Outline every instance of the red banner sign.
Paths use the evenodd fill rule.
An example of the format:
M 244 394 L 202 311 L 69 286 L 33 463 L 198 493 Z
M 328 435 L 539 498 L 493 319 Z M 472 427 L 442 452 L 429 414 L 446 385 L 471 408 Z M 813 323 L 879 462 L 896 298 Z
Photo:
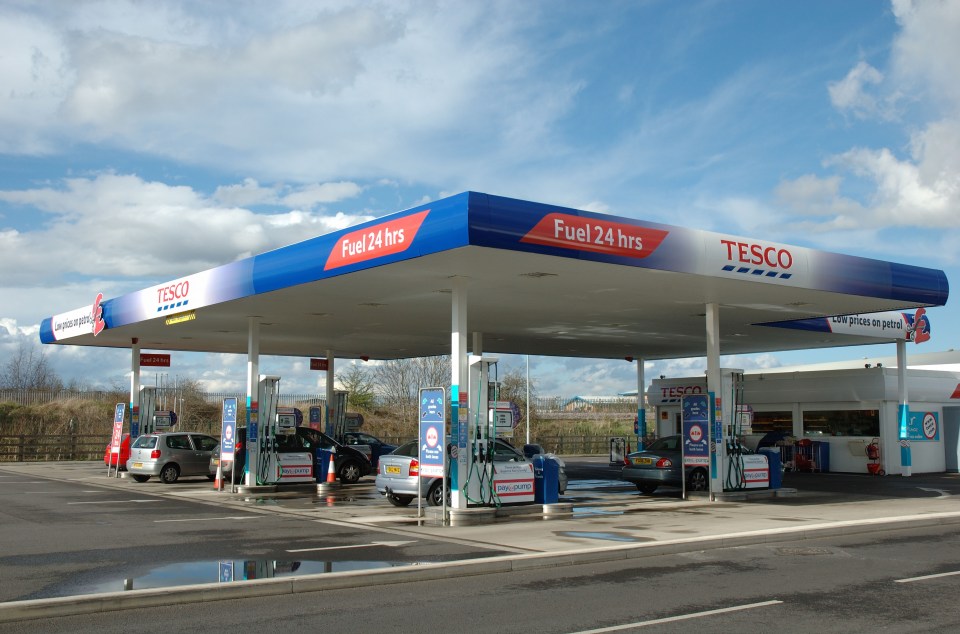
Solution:
M 329 270 L 403 252 L 409 248 L 429 211 L 428 210 L 372 226 L 345 234 L 336 244 L 328 257 L 324 270 Z
M 170 367 L 171 363 L 171 354 L 141 353 L 140 356 L 140 367 Z
M 324 358 L 310 358 L 310 370 L 328 371 L 328 360 Z
M 667 235 L 667 231 L 599 219 L 559 213 L 551 213 L 546 216 L 522 238 L 521 242 L 635 258 L 646 258 L 657 248 Z

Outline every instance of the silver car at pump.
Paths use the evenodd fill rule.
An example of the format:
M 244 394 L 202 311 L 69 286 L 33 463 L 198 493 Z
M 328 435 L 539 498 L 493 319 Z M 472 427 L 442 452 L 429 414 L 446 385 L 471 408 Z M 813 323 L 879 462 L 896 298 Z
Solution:
M 132 443 L 130 457 L 126 464 L 128 473 L 136 482 L 145 482 L 152 477 L 159 477 L 162 483 L 169 484 L 175 482 L 182 476 L 203 475 L 213 480 L 208 467 L 211 455 L 219 443 L 216 438 L 204 434 L 187 432 L 170 432 L 168 433 L 148 434 L 140 436 Z

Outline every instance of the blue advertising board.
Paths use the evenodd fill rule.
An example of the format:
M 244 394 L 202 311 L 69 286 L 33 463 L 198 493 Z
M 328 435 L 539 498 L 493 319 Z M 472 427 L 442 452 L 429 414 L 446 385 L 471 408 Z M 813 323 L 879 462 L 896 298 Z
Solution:
M 233 397 L 223 398 L 222 413 L 221 446 L 221 460 L 233 461 L 234 458 L 236 443 L 237 403 L 237 398 Z
M 940 437 L 940 429 L 938 412 L 923 412 L 909 411 L 906 421 L 905 429 L 901 431 L 901 439 L 912 441 L 939 441 Z
M 682 437 L 684 465 L 709 465 L 710 457 L 708 434 L 708 427 L 710 423 L 710 403 L 708 395 L 700 394 L 682 396 L 682 421 L 683 433 Z
M 444 453 L 445 441 L 445 414 L 446 410 L 445 393 L 444 388 L 422 388 L 420 392 L 419 423 L 419 449 L 420 477 L 444 477 L 445 457 Z

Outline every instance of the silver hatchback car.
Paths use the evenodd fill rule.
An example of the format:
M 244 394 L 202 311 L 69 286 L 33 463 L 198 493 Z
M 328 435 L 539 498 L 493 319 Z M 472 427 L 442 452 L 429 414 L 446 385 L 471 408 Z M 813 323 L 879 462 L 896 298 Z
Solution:
M 218 439 L 204 434 L 185 432 L 170 432 L 139 436 L 131 445 L 130 457 L 126 464 L 127 471 L 136 482 L 146 482 L 150 477 L 158 476 L 161 482 L 169 484 L 177 481 L 180 476 L 204 475 L 209 479 L 216 477 L 209 472 L 209 463 L 212 452 L 218 445 Z

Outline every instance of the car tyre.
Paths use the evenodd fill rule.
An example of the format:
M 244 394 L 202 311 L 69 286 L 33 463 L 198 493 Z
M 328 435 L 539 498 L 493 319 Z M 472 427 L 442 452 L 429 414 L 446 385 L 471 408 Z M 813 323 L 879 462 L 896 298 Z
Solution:
M 361 476 L 361 467 L 356 461 L 350 460 L 342 465 L 339 471 L 339 478 L 342 484 L 354 484 L 358 482 Z
M 706 472 L 702 469 L 695 469 L 687 476 L 687 490 L 692 491 L 706 491 L 708 488 L 708 482 Z
M 159 475 L 161 482 L 165 484 L 170 484 L 174 483 L 178 480 L 180 473 L 179 467 L 175 464 L 170 463 L 164 466 Z
M 131 474 L 131 476 L 136 482 L 141 483 L 147 482 L 150 478 L 150 475 Z
M 443 503 L 443 495 L 444 489 L 442 480 L 438 479 L 431 485 L 426 497 L 428 505 L 433 506 L 441 506 Z M 448 497 L 448 503 L 449 501 L 449 495 Z
M 651 495 L 657 490 L 658 486 L 657 484 L 643 483 L 636 483 L 636 486 L 640 493 L 644 495 Z
M 399 507 L 404 507 L 409 506 L 413 499 L 413 496 L 399 495 L 392 493 L 387 493 L 385 496 L 388 501 L 393 505 Z

